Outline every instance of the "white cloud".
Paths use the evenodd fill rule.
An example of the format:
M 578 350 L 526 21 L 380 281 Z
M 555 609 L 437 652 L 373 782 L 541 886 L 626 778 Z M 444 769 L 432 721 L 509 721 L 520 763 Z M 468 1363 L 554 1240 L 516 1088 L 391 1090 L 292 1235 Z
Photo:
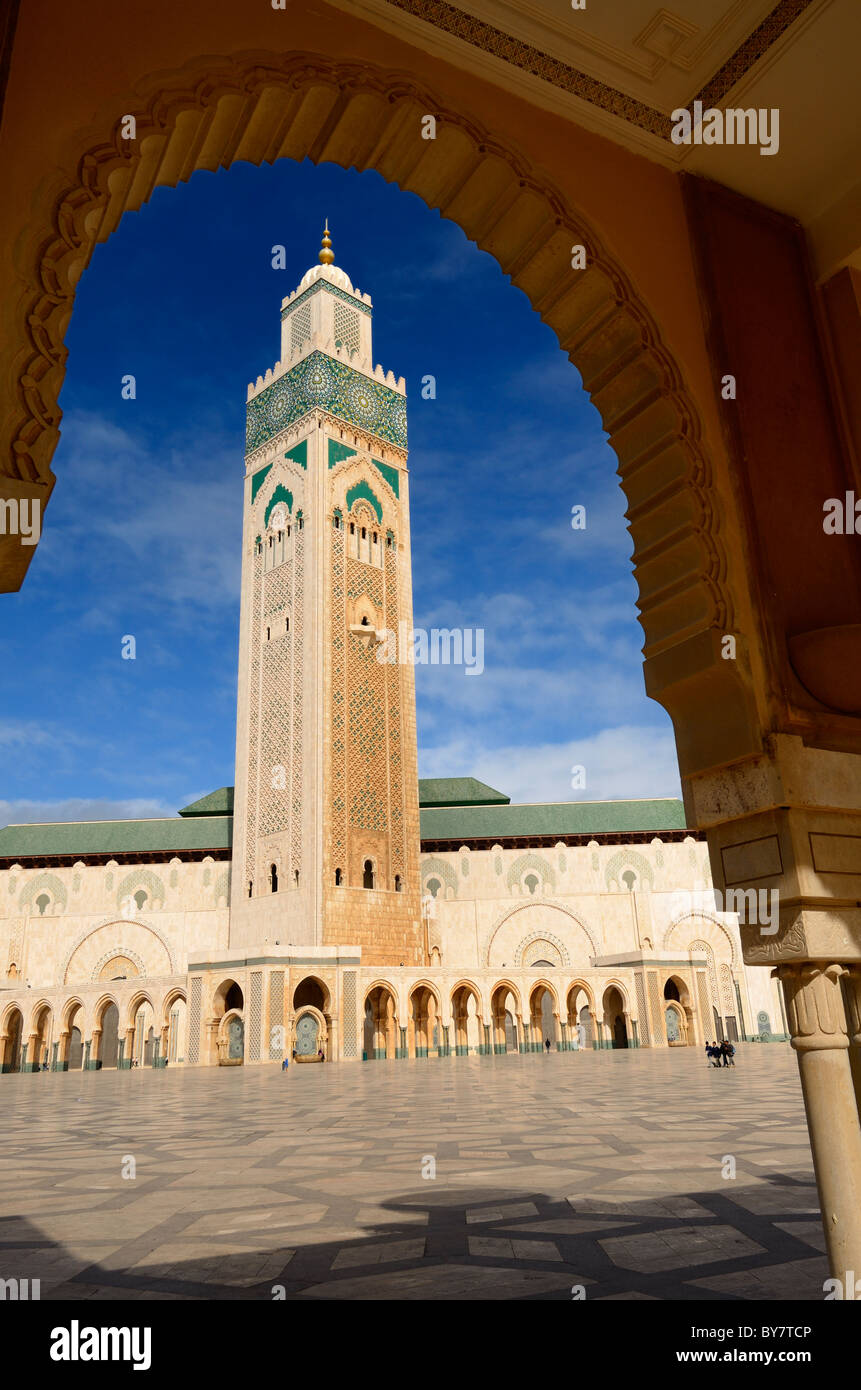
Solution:
M 237 610 L 241 559 L 242 474 L 235 455 L 216 439 L 209 448 L 209 481 L 187 473 L 188 451 L 206 449 L 206 442 L 172 438 L 156 449 L 143 440 L 89 412 L 70 412 L 64 423 L 65 510 L 44 535 L 45 561 L 54 575 L 81 589 L 80 569 L 89 570 L 95 583 L 118 565 L 135 572 L 135 601 L 156 603 L 184 623 L 194 622 L 194 610 Z M 116 598 L 102 584 L 99 605 L 87 613 L 87 625 L 92 626 L 127 599 L 127 585 L 118 585 Z
M 673 731 L 652 726 L 622 725 L 604 729 L 589 737 L 566 742 L 491 748 L 461 738 L 437 747 L 420 750 L 419 763 L 421 777 L 473 776 L 510 796 L 513 802 L 604 800 L 680 796 L 681 792 Z M 571 767 L 584 766 L 587 784 L 581 791 L 571 789 Z
M 156 799 L 134 798 L 123 800 L 112 800 L 100 798 L 65 798 L 67 799 L 41 801 L 24 799 L 0 800 L 0 825 L 79 821 L 145 819 L 175 816 L 177 808 Z

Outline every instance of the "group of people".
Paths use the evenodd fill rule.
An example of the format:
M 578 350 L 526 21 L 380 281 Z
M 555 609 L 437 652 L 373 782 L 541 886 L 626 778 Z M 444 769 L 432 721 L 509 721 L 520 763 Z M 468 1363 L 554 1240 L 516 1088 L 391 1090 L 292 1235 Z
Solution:
M 734 1066 L 734 1046 L 725 1038 L 720 1042 L 707 1042 L 705 1049 L 707 1057 L 714 1067 L 727 1066 Z

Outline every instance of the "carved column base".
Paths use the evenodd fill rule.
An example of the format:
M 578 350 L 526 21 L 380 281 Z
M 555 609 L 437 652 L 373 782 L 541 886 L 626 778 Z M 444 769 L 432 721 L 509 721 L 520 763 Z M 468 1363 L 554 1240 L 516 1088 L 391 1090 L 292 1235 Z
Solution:
M 841 964 L 802 963 L 778 966 L 776 972 L 784 986 L 792 1045 L 797 1054 L 831 1275 L 843 1281 L 848 1298 L 854 1288 L 854 1276 L 848 1280 L 847 1272 L 861 1269 L 861 1129 L 848 1053 L 849 1045 L 841 982 L 846 970 Z

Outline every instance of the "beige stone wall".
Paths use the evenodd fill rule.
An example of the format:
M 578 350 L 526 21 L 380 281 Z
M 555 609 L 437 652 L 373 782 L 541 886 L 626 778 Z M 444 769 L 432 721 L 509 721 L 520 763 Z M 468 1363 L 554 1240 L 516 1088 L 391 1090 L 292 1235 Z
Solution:
M 690 902 L 690 894 L 709 880 L 705 845 L 692 840 L 663 845 L 657 838 L 651 845 L 556 847 L 552 851 L 460 850 L 422 856 L 422 882 L 439 881 L 438 897 L 420 902 L 407 893 L 344 887 L 328 893 L 332 921 L 339 911 L 343 934 L 338 945 L 288 945 L 284 931 L 294 894 L 289 891 L 265 898 L 266 932 L 243 948 L 228 927 L 228 865 L 222 861 L 185 862 L 0 870 L 0 1047 L 13 1010 L 21 1008 L 25 1040 L 49 1010 L 43 1044 L 67 1036 L 73 1021 L 97 1057 L 101 1020 L 109 1002 L 118 1004 L 121 1037 L 133 1028 L 140 1008 L 167 1050 L 166 1026 L 173 1002 L 181 999 L 183 1036 L 175 1058 L 189 1065 L 216 1065 L 229 1017 L 223 997 L 233 981 L 241 988 L 246 1063 L 277 1063 L 293 1049 L 298 1018 L 310 1011 L 317 1018 L 321 1042 L 330 1060 L 360 1060 L 366 1050 L 365 1011 L 369 997 L 387 1012 L 392 1054 L 415 1055 L 426 1001 L 455 1049 L 458 1001 L 468 1001 L 468 1047 L 495 1043 L 501 993 L 523 1033 L 546 991 L 552 1002 L 554 1043 L 570 1043 L 575 1012 L 586 1003 L 608 1042 L 607 990 L 618 990 L 629 1038 L 643 1046 L 666 1046 L 664 987 L 675 980 L 689 1023 L 689 1042 L 698 1045 L 714 1034 L 713 1011 L 737 1018 L 738 1033 L 759 1033 L 758 1016 L 766 1013 L 772 1034 L 785 1032 L 776 982 L 765 971 L 744 969 L 735 917 Z M 311 980 L 319 1003 L 296 1007 L 295 991 Z M 410 959 L 409 950 L 426 931 L 430 958 Z M 623 876 L 636 872 L 633 892 Z M 742 999 L 742 1019 L 738 1015 L 736 984 Z M 148 895 L 139 911 L 135 893 Z
M 35 990 L 97 981 L 114 956 L 123 956 L 141 977 L 184 976 L 189 953 L 226 945 L 228 937 L 229 863 L 210 859 L 189 863 L 175 859 L 167 863 L 89 866 L 79 863 L 69 868 L 33 869 L 18 867 L 0 871 L 0 984 L 13 989 L 19 981 Z M 134 895 L 146 894 L 139 907 Z

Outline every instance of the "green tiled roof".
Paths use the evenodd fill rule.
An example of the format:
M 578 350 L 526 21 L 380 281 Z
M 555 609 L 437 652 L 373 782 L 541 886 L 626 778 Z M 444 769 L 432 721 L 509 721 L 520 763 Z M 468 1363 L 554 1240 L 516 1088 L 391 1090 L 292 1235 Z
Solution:
M 232 816 L 205 815 L 196 817 L 122 821 L 72 822 L 9 825 L 0 830 L 0 858 L 9 859 L 64 856 L 84 857 L 89 854 L 116 854 L 149 852 L 160 855 L 183 851 L 201 851 L 230 848 L 232 836 Z
M 470 841 L 635 833 L 659 833 L 686 829 L 683 803 L 674 799 L 623 801 L 546 803 L 510 805 L 501 794 L 472 778 L 456 779 L 429 779 L 420 781 L 420 832 L 422 841 L 449 841 L 458 844 Z M 0 829 L 0 859 L 50 858 L 151 853 L 156 858 L 183 852 L 201 852 L 230 849 L 232 840 L 232 815 L 218 813 L 218 807 L 233 807 L 233 788 L 221 788 L 187 807 L 177 817 L 143 820 L 17 824 Z M 473 798 L 470 804 L 447 804 L 449 795 Z
M 215 791 L 179 810 L 179 816 L 184 817 L 217 816 L 232 815 L 234 804 L 234 789 L 231 785 Z
M 510 801 L 509 797 L 472 777 L 419 779 L 419 807 L 448 807 L 478 805 L 507 805 Z
M 512 805 L 433 806 L 421 810 L 420 817 L 422 841 L 452 840 L 461 843 L 476 839 L 494 840 L 513 837 L 618 834 L 685 830 L 686 826 L 683 803 L 675 798 L 626 801 L 543 803 Z

